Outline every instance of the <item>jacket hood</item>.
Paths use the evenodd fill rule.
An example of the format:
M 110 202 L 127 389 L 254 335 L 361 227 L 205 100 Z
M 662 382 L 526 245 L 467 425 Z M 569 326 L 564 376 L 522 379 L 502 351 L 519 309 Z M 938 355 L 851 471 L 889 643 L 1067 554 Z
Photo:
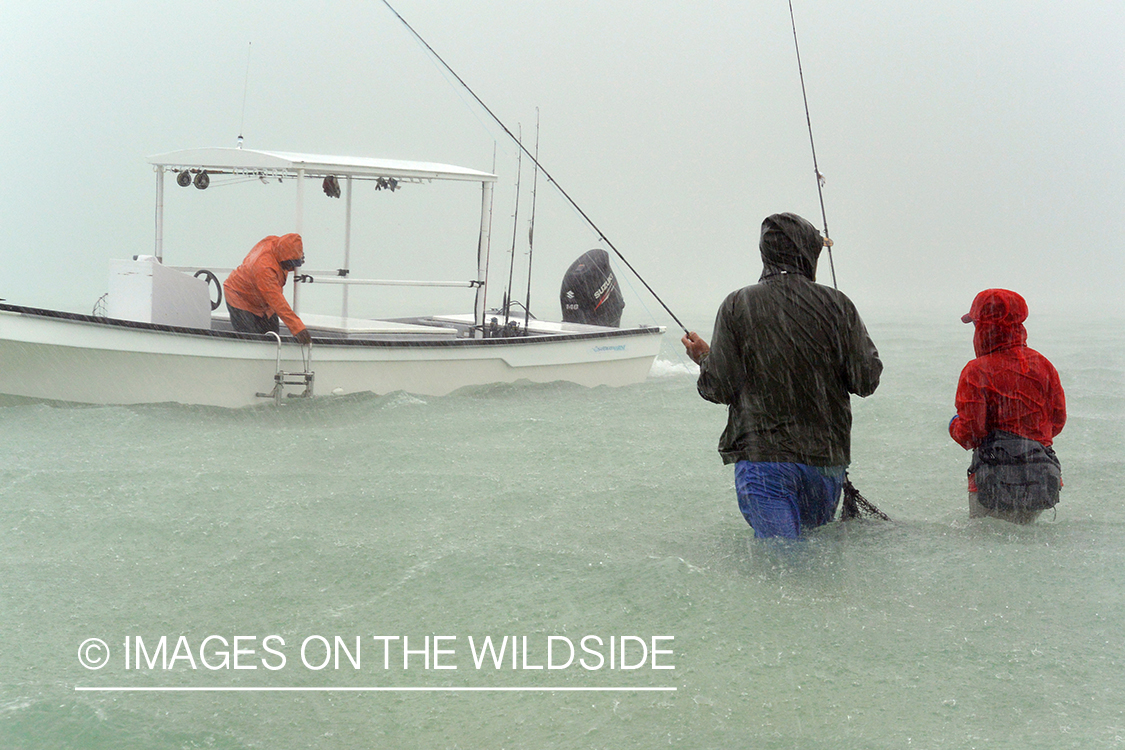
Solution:
M 278 262 L 302 259 L 304 255 L 302 238 L 299 234 L 293 233 L 280 236 L 275 244 L 275 251 Z
M 817 262 L 823 247 L 823 239 L 818 229 L 802 217 L 791 213 L 779 213 L 768 217 L 762 222 L 760 241 L 760 251 L 763 264 L 762 279 L 784 272 L 800 274 L 815 282 Z
M 1007 348 L 1026 345 L 1026 329 L 1023 323 L 1028 318 L 1028 307 L 1023 297 L 1016 292 L 1004 289 L 987 289 L 977 294 L 968 313 L 961 317 L 964 323 L 972 322 L 975 326 L 974 337 L 974 349 L 977 357 Z

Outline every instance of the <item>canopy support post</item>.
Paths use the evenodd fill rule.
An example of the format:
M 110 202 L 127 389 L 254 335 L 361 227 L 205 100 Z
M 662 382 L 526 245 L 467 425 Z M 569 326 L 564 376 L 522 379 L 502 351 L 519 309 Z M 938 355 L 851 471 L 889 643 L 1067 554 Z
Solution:
M 304 187 L 305 169 L 300 167 L 297 171 L 297 191 L 296 200 L 295 233 L 302 234 L 303 217 Z M 298 296 L 299 285 L 295 279 L 299 272 L 294 270 L 293 301 L 292 307 L 294 312 L 299 315 L 298 307 L 299 303 Z
M 493 189 L 492 182 L 482 181 L 482 205 L 480 229 L 478 244 L 478 262 L 477 279 L 478 285 L 476 294 L 474 318 L 476 329 L 473 336 L 479 338 L 483 337 L 487 285 L 487 281 L 490 241 L 490 224 Z
M 346 277 L 349 270 L 352 215 L 352 200 L 353 178 L 349 174 L 346 179 L 346 201 L 345 224 L 343 269 Z M 342 291 L 342 317 L 346 323 L 348 316 L 348 302 L 349 286 L 344 283 Z
M 154 254 L 159 262 L 163 263 L 163 225 L 164 203 L 164 167 L 159 165 L 156 169 L 157 184 L 156 189 L 155 228 L 155 245 Z

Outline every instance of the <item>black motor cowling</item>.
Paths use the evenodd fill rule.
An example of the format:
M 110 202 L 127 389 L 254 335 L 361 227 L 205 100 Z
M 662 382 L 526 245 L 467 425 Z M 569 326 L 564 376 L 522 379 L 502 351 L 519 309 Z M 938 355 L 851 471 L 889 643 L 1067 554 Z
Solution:
M 608 253 L 604 249 L 596 248 L 583 254 L 569 268 L 564 276 L 560 294 L 563 321 L 567 322 L 619 328 L 621 316 L 625 303 L 610 265 Z

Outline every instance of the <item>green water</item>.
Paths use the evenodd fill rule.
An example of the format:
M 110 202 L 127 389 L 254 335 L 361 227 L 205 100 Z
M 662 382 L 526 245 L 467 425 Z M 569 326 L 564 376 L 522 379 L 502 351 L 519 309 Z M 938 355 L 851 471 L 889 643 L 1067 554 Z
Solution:
M 1031 344 L 1054 360 L 1067 390 L 1070 421 L 1056 444 L 1066 480 L 1062 504 L 1030 528 L 967 518 L 963 476 L 968 457 L 946 434 L 956 376 L 972 350 L 964 326 L 868 320 L 887 367 L 879 392 L 856 401 L 852 477 L 859 489 L 894 519 L 830 525 L 795 546 L 757 543 L 736 509 L 732 475 L 713 451 L 725 413 L 695 395 L 694 380 L 671 335 L 648 381 L 622 389 L 520 384 L 471 389 L 438 399 L 397 393 L 237 411 L 178 407 L 77 407 L 9 400 L 0 402 L 0 748 L 906 748 L 1108 748 L 1125 746 L 1125 547 L 1122 509 L 1125 345 L 1120 321 L 1079 328 L 1059 322 L 1032 329 Z M 546 644 L 627 639 L 626 667 L 589 667 L 547 668 Z M 529 644 L 516 662 L 474 664 L 472 648 L 486 636 Z M 160 637 L 186 648 L 170 666 L 125 663 L 125 638 L 151 656 Z M 315 636 L 360 645 L 361 661 L 314 669 L 326 654 Z M 110 661 L 97 671 L 79 663 L 79 646 L 90 637 L 104 640 Z M 109 688 L 268 688 L 272 691 L 110 692 Z M 240 669 L 220 667 L 222 642 L 241 637 Z M 666 652 L 643 660 L 637 643 L 655 638 Z M 422 654 L 427 635 L 449 653 Z M 262 648 L 270 635 L 285 664 Z M 402 638 L 417 652 L 402 663 Z

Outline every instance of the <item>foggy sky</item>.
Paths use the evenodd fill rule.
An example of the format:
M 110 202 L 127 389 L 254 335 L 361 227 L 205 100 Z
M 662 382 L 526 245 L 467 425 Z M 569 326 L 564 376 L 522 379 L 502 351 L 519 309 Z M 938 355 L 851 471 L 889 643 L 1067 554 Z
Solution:
M 1123 262 L 1121 218 L 1125 204 L 1125 6 L 1118 2 L 901 3 L 794 0 L 797 28 L 839 286 L 866 315 L 902 311 L 945 318 L 963 313 L 979 289 L 1000 286 L 1023 292 L 1033 310 L 1121 314 Z M 493 269 L 506 277 L 511 240 L 516 148 L 444 74 L 381 2 L 4 3 L 0 10 L 0 296 L 14 303 L 87 312 L 107 287 L 108 260 L 153 251 L 154 176 L 144 157 L 188 147 L 234 146 L 240 131 L 251 148 L 449 162 L 498 173 L 508 187 L 497 193 L 492 249 Z M 822 226 L 787 4 L 783 0 L 689 3 L 668 0 L 529 3 L 512 0 L 393 0 L 397 9 L 506 123 L 532 140 L 539 110 L 540 160 L 681 319 L 706 322 L 727 292 L 758 279 L 757 236 L 764 215 L 791 210 Z M 541 179 L 537 203 L 533 311 L 557 320 L 560 274 L 598 239 Z M 410 229 L 378 218 L 370 274 L 416 278 L 389 257 L 409 255 Z M 615 264 L 626 290 L 626 321 L 675 325 L 620 263 Z M 291 226 L 230 227 L 230 246 L 207 249 L 235 266 L 257 237 L 291 231 Z M 430 244 L 416 254 L 463 277 L 473 258 L 449 259 Z M 530 194 L 523 192 L 519 236 L 524 257 Z M 315 256 L 331 241 L 309 237 L 305 251 L 316 268 Z M 475 242 L 472 223 L 449 228 Z M 826 255 L 817 280 L 832 283 Z

